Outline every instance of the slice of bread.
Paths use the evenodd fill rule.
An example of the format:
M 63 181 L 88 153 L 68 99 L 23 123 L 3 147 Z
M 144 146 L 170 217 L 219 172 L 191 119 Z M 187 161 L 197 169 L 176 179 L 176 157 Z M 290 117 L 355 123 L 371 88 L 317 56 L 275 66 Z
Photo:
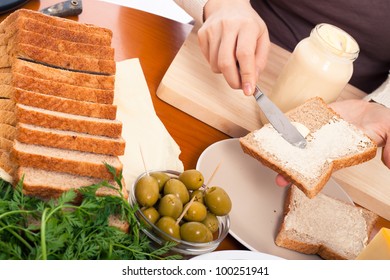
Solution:
M 109 75 L 115 74 L 115 70 L 116 65 L 114 60 L 99 59 L 87 57 L 71 55 L 60 52 L 58 52 L 28 44 L 12 44 L 10 41 L 8 46 L 9 50 L 6 54 L 1 54 L 3 58 L 8 54 L 8 60 L 4 60 L 0 65 L 0 67 L 11 67 L 14 60 L 20 58 L 51 66 L 74 71 L 89 73 Z
M 17 170 L 16 178 L 18 182 L 23 176 L 23 191 L 25 194 L 39 197 L 46 199 L 55 198 L 59 197 L 62 193 L 71 189 L 75 189 L 100 183 L 103 180 L 96 178 L 84 176 L 79 176 L 66 173 L 49 171 L 35 168 L 26 167 L 22 167 Z M 99 196 L 108 195 L 117 195 L 116 191 L 109 188 L 101 188 L 95 193 Z M 128 193 L 123 182 L 122 183 L 122 194 L 126 200 L 128 197 Z M 109 184 L 117 188 L 119 188 L 118 184 L 113 181 L 108 181 Z
M 307 254 L 317 254 L 325 259 L 355 259 L 367 244 L 372 230 L 378 218 L 376 214 L 363 208 L 335 199 L 323 194 L 319 194 L 314 198 L 310 199 L 301 191 L 297 187 L 293 185 L 290 189 L 285 202 L 285 215 L 281 226 L 274 242 L 279 246 Z
M 59 52 L 75 56 L 95 58 L 97 59 L 112 60 L 114 59 L 114 49 L 109 46 L 101 46 L 97 47 L 96 45 L 77 42 L 73 42 L 68 40 L 59 39 L 48 36 L 35 32 L 24 30 L 16 30 L 14 34 L 8 33 L 0 36 L 0 45 L 30 44 L 41 48 L 45 48 L 57 52 Z
M 83 116 L 105 119 L 114 120 L 116 119 L 116 113 L 117 109 L 116 105 L 95 103 L 93 102 L 80 101 L 38 93 L 17 88 L 13 88 L 12 95 L 11 93 L 12 98 L 16 103 L 34 107 L 54 111 Z
M 30 10 L 20 9 L 10 15 L 0 23 L 0 33 L 14 34 L 18 30 L 25 30 L 47 35 L 54 38 L 76 42 L 99 45 L 100 46 L 111 46 L 112 34 L 111 30 L 92 25 L 83 24 L 69 20 L 64 21 L 60 18 L 47 16 L 41 17 L 43 14 L 36 12 L 32 14 Z
M 12 84 L 14 87 L 21 88 L 27 90 L 44 94 L 62 97 L 70 99 L 99 103 L 109 104 L 113 104 L 114 94 L 114 90 L 107 90 L 82 86 L 74 86 L 74 85 L 44 78 L 38 78 L 31 76 L 24 75 L 19 73 L 13 73 L 13 77 Z
M 17 73 L 26 76 L 47 80 L 52 81 L 63 83 L 75 86 L 80 86 L 88 88 L 108 90 L 113 90 L 115 83 L 115 75 L 100 75 L 85 73 L 76 72 L 63 69 L 50 67 L 37 63 L 20 59 L 14 61 L 14 63 L 12 66 L 12 72 L 14 76 L 16 72 Z
M 299 123 L 305 126 L 310 131 L 306 138 L 307 142 L 306 148 L 301 149 L 290 144 L 269 124 L 265 125 L 260 129 L 252 132 L 244 137 L 240 138 L 240 143 L 243 151 L 282 175 L 291 182 L 298 186 L 307 196 L 311 198 L 318 194 L 329 180 L 333 171 L 367 161 L 375 157 L 377 149 L 376 144 L 358 128 L 344 120 L 325 103 L 322 99 L 317 97 L 309 100 L 300 106 L 287 113 L 291 121 Z
M 74 150 L 100 154 L 103 154 L 117 156 L 123 155 L 125 151 L 125 141 L 122 137 L 118 138 L 114 138 L 102 136 L 97 136 L 69 131 L 65 131 L 45 128 L 43 127 L 19 123 L 17 124 L 15 139 L 23 143 L 30 144 L 39 145 L 57 148 Z
M 16 118 L 18 122 L 28 124 L 40 126 L 48 128 L 85 133 L 93 135 L 105 136 L 115 138 L 121 137 L 122 127 L 122 123 L 117 120 L 111 120 L 80 116 L 59 112 L 18 104 L 16 106 Z
M 122 171 L 123 166 L 118 157 L 114 156 L 90 153 L 65 149 L 61 149 L 36 145 L 25 144 L 15 140 L 11 152 L 11 156 L 17 166 L 24 167 L 30 167 L 42 169 L 50 171 L 62 172 L 71 174 L 91 177 L 103 179 L 112 179 L 112 174 L 107 169 L 105 162 L 115 168 L 118 173 Z

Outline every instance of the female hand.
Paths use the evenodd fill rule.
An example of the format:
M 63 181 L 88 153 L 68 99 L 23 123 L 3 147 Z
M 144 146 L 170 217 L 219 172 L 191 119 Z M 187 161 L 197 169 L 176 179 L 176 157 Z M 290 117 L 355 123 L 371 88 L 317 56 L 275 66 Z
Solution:
M 267 27 L 264 22 L 253 8 L 248 0 L 209 0 L 204 7 L 204 15 L 205 21 L 198 32 L 198 36 L 200 47 L 204 55 L 210 64 L 212 71 L 216 73 L 222 73 L 224 77 L 230 86 L 235 89 L 241 88 L 247 96 L 253 94 L 256 82 L 260 71 L 264 69 L 270 45 Z M 237 63 L 239 64 L 240 72 L 238 70 Z

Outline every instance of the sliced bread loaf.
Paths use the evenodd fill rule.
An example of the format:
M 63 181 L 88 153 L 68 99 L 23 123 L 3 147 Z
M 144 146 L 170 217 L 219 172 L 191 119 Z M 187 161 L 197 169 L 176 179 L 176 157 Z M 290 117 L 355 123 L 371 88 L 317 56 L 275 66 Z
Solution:
M 12 98 L 16 103 L 34 107 L 53 111 L 66 113 L 71 114 L 84 116 L 104 119 L 115 120 L 116 118 L 116 113 L 117 109 L 116 105 L 95 103 L 75 100 L 43 94 L 38 93 L 17 88 L 13 88 L 12 95 L 11 93 Z
M 38 145 L 25 144 L 15 140 L 11 151 L 11 155 L 14 160 L 15 164 L 21 167 L 30 167 L 53 171 L 61 172 L 78 175 L 104 179 L 112 179 L 112 175 L 106 168 L 105 163 L 106 163 L 114 167 L 118 173 L 122 171 L 122 164 L 118 157 L 114 156 L 97 154 L 71 150 L 54 148 Z
M 293 185 L 290 189 L 285 202 L 285 215 L 281 226 L 276 238 L 275 243 L 279 246 L 307 254 L 317 254 L 326 259 L 355 259 L 362 250 L 367 244 L 372 230 L 378 218 L 378 216 L 372 212 L 363 208 L 332 198 L 323 194 L 319 194 L 314 198 L 310 199 L 301 191 L 297 187 Z
M 333 171 L 367 161 L 375 157 L 377 146 L 372 140 L 359 129 L 344 120 L 335 112 L 320 98 L 314 98 L 309 100 L 302 105 L 288 112 L 287 115 L 292 122 L 300 123 L 310 131 L 306 138 L 307 142 L 306 148 L 301 149 L 292 145 L 282 138 L 270 124 L 264 125 L 261 129 L 252 132 L 244 137 L 240 138 L 240 143 L 243 151 L 282 175 L 291 182 L 298 186 L 308 197 L 313 197 L 320 192 L 329 179 Z
M 123 138 L 113 138 L 102 136 L 97 136 L 81 133 L 52 129 L 20 123 L 17 124 L 15 139 L 23 143 L 30 144 L 39 145 L 57 148 L 75 150 L 93 153 L 117 156 L 123 155 L 125 150 L 125 142 Z
M 122 123 L 117 120 L 109 120 L 90 117 L 81 116 L 37 108 L 20 104 L 16 104 L 16 118 L 18 122 L 28 124 L 40 126 L 48 128 L 70 131 L 85 133 L 93 135 L 107 136 L 108 137 L 117 138 L 121 137 L 122 127 Z

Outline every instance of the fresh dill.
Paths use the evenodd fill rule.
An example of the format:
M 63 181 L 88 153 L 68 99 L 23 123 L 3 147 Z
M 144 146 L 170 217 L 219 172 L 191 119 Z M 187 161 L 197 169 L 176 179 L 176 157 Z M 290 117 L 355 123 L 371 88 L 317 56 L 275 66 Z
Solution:
M 161 247 L 155 248 L 147 237 L 141 233 L 140 226 L 136 219 L 135 214 L 136 209 L 124 198 L 120 189 L 115 188 L 104 181 L 96 185 L 81 188 L 77 191 L 71 190 L 64 193 L 57 199 L 46 201 L 35 197 L 24 195 L 22 189 L 22 180 L 14 187 L 6 181 L 0 179 L 0 259 L 15 260 L 40 260 L 44 259 L 77 260 L 96 260 L 100 259 L 125 260 L 174 259 L 182 258 L 178 255 L 169 254 L 171 248 L 174 244 L 168 243 Z M 128 224 L 129 230 L 125 231 L 109 224 L 112 217 L 116 217 L 123 223 Z M 102 187 L 117 190 L 117 195 L 97 196 L 96 191 Z M 115 176 L 115 180 L 121 188 L 121 176 Z M 82 199 L 80 203 L 74 203 L 81 194 Z

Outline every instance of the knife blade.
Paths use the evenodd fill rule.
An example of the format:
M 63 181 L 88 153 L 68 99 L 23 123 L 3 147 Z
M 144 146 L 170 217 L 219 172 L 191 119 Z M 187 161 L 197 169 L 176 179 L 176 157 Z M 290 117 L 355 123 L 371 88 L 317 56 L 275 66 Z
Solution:
M 281 136 L 291 144 L 302 149 L 306 147 L 306 140 L 294 125 L 290 121 L 282 111 L 261 91 L 256 84 L 254 95 L 257 103 L 264 114 L 270 123 Z
M 41 12 L 48 15 L 62 17 L 70 16 L 74 16 L 78 15 L 82 13 L 82 0 L 69 0 L 67 1 L 61 2 L 48 7 L 41 10 L 39 11 Z

